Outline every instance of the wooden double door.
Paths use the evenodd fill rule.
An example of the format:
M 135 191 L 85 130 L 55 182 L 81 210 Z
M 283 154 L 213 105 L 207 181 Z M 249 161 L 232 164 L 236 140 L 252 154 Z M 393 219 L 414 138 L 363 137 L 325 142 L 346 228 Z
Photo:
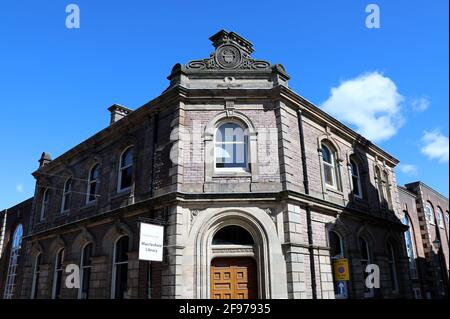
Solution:
M 258 299 L 257 274 L 257 269 L 255 259 L 248 257 L 216 258 L 212 260 L 211 267 L 211 299 Z

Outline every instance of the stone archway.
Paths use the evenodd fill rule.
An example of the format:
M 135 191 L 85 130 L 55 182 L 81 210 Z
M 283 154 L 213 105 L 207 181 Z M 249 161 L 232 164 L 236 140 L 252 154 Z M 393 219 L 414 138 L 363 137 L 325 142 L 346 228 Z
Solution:
M 211 208 L 200 213 L 191 227 L 184 251 L 183 262 L 183 275 L 184 297 L 191 298 L 207 299 L 211 298 L 211 263 L 214 258 L 223 257 L 252 257 L 256 262 L 258 298 L 287 298 L 286 266 L 276 228 L 272 220 L 263 209 L 255 208 L 229 208 L 225 209 Z M 212 242 L 214 236 L 220 229 L 233 225 L 243 227 L 254 239 L 254 247 L 223 247 L 219 249 L 213 247 Z

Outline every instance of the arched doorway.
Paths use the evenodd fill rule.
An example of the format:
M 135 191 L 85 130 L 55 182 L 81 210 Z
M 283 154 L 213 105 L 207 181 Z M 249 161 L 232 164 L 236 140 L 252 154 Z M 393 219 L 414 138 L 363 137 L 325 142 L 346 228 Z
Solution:
M 255 243 L 250 233 L 242 227 L 235 225 L 230 225 L 222 228 L 215 234 L 212 241 L 212 245 L 215 257 L 211 261 L 211 276 L 210 280 L 211 284 L 211 291 L 210 295 L 212 299 L 254 299 L 258 298 L 258 276 L 257 265 L 254 256 L 254 249 Z

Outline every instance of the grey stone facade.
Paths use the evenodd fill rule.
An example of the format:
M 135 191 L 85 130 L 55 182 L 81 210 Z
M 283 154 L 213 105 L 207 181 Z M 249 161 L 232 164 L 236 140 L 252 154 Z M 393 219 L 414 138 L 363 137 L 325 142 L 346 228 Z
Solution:
M 134 111 L 117 105 L 111 107 L 111 125 L 54 160 L 44 153 L 39 169 L 33 174 L 36 179 L 36 190 L 25 236 L 23 278 L 15 298 L 31 298 L 36 257 L 41 254 L 40 275 L 36 298 L 51 298 L 55 273 L 55 257 L 64 248 L 64 265 L 80 262 L 81 249 L 88 243 L 93 243 L 89 298 L 110 298 L 112 289 L 112 269 L 114 242 L 124 234 L 129 237 L 126 298 L 211 298 L 211 261 L 218 256 L 237 257 L 248 256 L 257 260 L 258 298 L 335 299 L 329 232 L 334 231 L 342 240 L 343 257 L 349 260 L 350 272 L 346 298 L 395 298 L 412 296 L 403 231 L 407 229 L 401 222 L 402 211 L 394 170 L 399 161 L 291 90 L 288 85 L 289 78 L 283 66 L 252 59 L 252 43 L 233 33 L 222 31 L 211 37 L 215 50 L 209 58 L 175 65 L 169 77 L 170 85 L 161 95 Z M 219 123 L 238 123 L 247 130 L 248 171 L 217 171 L 214 152 L 216 131 Z M 139 224 L 143 217 L 161 221 L 165 224 L 164 262 L 150 264 L 138 260 Z M 211 243 L 217 231 L 229 225 L 237 225 L 248 231 L 254 239 L 254 247 L 214 247 Z M 365 287 L 360 238 L 368 242 L 370 263 L 380 265 L 381 287 L 368 292 Z M 118 191 L 121 156 L 129 146 L 133 147 L 132 186 L 123 191 Z M 332 148 L 335 161 L 335 188 L 325 184 L 322 145 Z M 89 170 L 99 163 L 100 173 L 97 200 L 88 203 L 87 196 Z M 358 162 L 362 195 L 355 197 L 351 171 L 351 160 Z M 70 176 L 72 180 L 69 209 L 61 213 L 65 184 Z M 61 298 L 78 298 L 78 291 L 62 287 Z M 392 243 L 396 256 L 391 264 L 388 243 Z M 43 219 L 41 214 L 44 201 L 48 205 Z M 49 190 L 48 201 L 44 200 L 45 190 Z

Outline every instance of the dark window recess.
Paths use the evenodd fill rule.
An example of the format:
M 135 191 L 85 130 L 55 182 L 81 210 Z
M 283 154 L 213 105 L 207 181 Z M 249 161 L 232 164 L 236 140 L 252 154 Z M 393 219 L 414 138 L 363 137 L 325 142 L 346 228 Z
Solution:
M 254 241 L 251 235 L 244 228 L 237 226 L 226 226 L 217 232 L 213 239 L 212 245 L 253 245 Z

